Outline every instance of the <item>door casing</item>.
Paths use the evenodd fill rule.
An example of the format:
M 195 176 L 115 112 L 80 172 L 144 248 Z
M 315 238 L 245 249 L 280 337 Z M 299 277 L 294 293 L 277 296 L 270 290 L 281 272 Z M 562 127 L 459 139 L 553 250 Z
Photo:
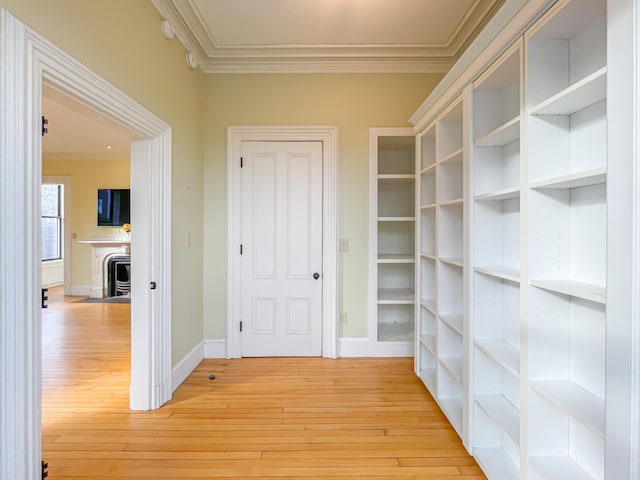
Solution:
M 240 311 L 241 302 L 240 289 L 241 197 L 241 177 L 240 162 L 243 141 L 273 141 L 284 142 L 307 141 L 318 141 L 323 143 L 323 161 L 322 170 L 323 196 L 322 297 L 322 357 L 337 358 L 338 295 L 337 291 L 338 251 L 338 127 L 328 126 L 230 126 L 227 133 L 227 269 L 227 313 L 226 358 L 241 358 Z
M 42 88 L 45 83 L 126 128 L 139 140 L 131 144 L 132 191 L 140 187 L 139 193 L 143 203 L 132 209 L 132 218 L 141 226 L 132 240 L 132 251 L 148 252 L 148 258 L 141 256 L 132 279 L 133 302 L 132 307 L 132 324 L 130 405 L 132 409 L 143 410 L 157 408 L 171 398 L 171 375 L 171 127 L 53 44 L 27 27 L 4 9 L 0 10 L 0 379 L 0 480 L 41 478 L 41 313 L 39 295 L 41 278 L 39 205 L 42 165 L 41 114 Z M 148 288 L 149 280 L 157 281 L 158 288 L 152 294 Z

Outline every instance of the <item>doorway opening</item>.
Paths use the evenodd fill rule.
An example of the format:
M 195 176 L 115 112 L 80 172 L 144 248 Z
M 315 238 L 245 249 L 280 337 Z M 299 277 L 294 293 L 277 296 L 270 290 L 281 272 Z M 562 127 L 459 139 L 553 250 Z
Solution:
M 0 9 L 0 115 L 0 232 L 0 288 L 4 296 L 0 313 L 0 363 L 3 373 L 0 394 L 3 398 L 2 416 L 12 421 L 3 423 L 0 435 L 0 478 L 37 478 L 41 458 L 41 285 L 40 190 L 42 171 L 42 90 L 45 85 L 76 101 L 129 131 L 136 140 L 131 144 L 131 190 L 136 193 L 131 221 L 138 226 L 131 245 L 132 252 L 145 252 L 136 260 L 137 268 L 132 271 L 130 408 L 136 410 L 155 409 L 171 398 L 171 377 L 171 130 L 170 126 L 48 41 L 28 28 L 5 10 Z M 150 282 L 155 282 L 155 290 L 149 288 Z

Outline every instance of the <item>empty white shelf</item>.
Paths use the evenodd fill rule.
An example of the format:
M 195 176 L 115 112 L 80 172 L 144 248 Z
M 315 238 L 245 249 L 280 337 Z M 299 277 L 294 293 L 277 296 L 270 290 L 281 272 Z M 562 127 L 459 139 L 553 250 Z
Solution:
M 516 186 L 486 193 L 477 195 L 473 198 L 477 201 L 502 200 L 512 199 L 520 197 L 520 187 Z
M 439 257 L 439 260 L 444 263 L 458 267 L 463 267 L 463 259 L 459 257 Z
M 483 395 L 475 397 L 476 403 L 497 426 L 517 445 L 519 445 L 520 437 L 520 413 L 518 409 L 502 395 Z
M 421 170 L 420 173 L 423 174 L 427 173 L 436 167 L 436 163 L 432 163 Z
M 433 299 L 422 299 L 420 303 L 421 303 L 422 308 L 423 307 L 429 311 L 434 314 L 436 314 L 436 301 Z
M 509 371 L 516 376 L 519 376 L 520 368 L 520 350 L 504 340 L 483 339 L 485 340 L 475 340 L 475 346 L 492 359 L 503 368 Z
M 425 385 L 431 394 L 435 396 L 435 369 L 420 369 L 420 377 L 422 381 Z
M 533 456 L 529 458 L 531 465 L 549 479 L 555 479 L 557 478 L 575 480 L 593 480 L 592 476 L 588 474 L 585 470 L 572 459 L 566 456 Z
M 415 180 L 415 174 L 381 174 L 377 176 L 379 183 L 413 183 Z
M 442 164 L 446 163 L 453 164 L 461 164 L 463 161 L 463 149 L 461 148 L 444 157 L 440 162 Z
M 513 142 L 514 141 L 519 139 L 520 135 L 520 116 L 517 117 L 509 121 L 490 132 L 479 138 L 475 142 L 475 146 L 480 147 L 501 147 Z
M 439 359 L 440 362 L 443 366 L 460 385 L 462 385 L 463 375 L 463 362 L 462 358 L 458 357 L 444 357 Z
M 434 260 L 436 259 L 436 255 L 435 252 L 422 252 L 420 253 L 421 257 L 429 259 Z
M 564 294 L 575 297 L 580 298 L 602 304 L 606 304 L 606 287 L 588 283 L 564 279 L 531 279 L 529 283 L 533 286 L 550 291 Z
M 560 176 L 531 183 L 529 188 L 536 189 L 569 189 L 606 183 L 606 167 Z
M 378 341 L 393 342 L 395 341 L 400 342 L 411 341 L 413 340 L 414 324 L 413 322 L 398 322 L 394 323 L 378 323 Z
M 415 294 L 414 290 L 410 289 L 378 289 L 378 304 L 411 304 L 415 302 Z
M 606 89 L 607 67 L 604 67 L 578 82 L 570 86 L 548 99 L 535 106 L 530 110 L 530 114 L 535 115 L 571 115 L 576 112 L 596 103 L 606 98 Z
M 442 409 L 445 415 L 458 434 L 461 435 L 462 429 L 462 420 L 463 416 L 462 411 L 462 400 L 458 398 L 438 398 L 438 403 Z
M 519 480 L 519 471 L 518 467 L 502 448 L 476 448 L 474 451 L 474 456 L 482 469 L 490 479 L 505 480 Z
M 443 207 L 450 206 L 462 205 L 463 201 L 463 198 L 456 198 L 454 199 L 447 200 L 439 203 L 439 206 Z
M 535 391 L 569 415 L 584 424 L 600 436 L 604 436 L 605 417 L 604 406 L 604 401 L 592 393 L 569 380 L 550 380 L 548 381 L 532 381 L 531 386 Z
M 419 208 L 422 210 L 425 210 L 432 209 L 436 207 L 436 203 L 430 203 L 432 204 L 423 205 Z
M 446 324 L 461 335 L 463 335 L 463 315 L 457 314 L 453 314 L 449 315 L 445 314 L 440 314 L 439 317 L 442 322 Z
M 380 222 L 410 222 L 415 221 L 415 217 L 411 216 L 400 216 L 396 217 L 379 217 L 376 219 Z
M 422 335 L 420 338 L 422 344 L 435 356 L 436 354 L 436 339 L 435 335 Z
M 393 263 L 391 264 L 400 263 L 415 263 L 415 258 L 414 260 L 413 254 L 378 254 L 378 263 Z
M 520 283 L 520 272 L 518 268 L 506 266 L 478 266 L 474 268 L 475 272 L 517 283 Z

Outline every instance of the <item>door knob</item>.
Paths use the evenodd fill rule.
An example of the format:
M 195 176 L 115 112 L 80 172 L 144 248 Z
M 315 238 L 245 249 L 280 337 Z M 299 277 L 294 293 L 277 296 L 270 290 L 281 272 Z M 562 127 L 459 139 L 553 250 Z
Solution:
M 316 280 L 319 279 L 320 275 L 320 274 L 316 272 L 316 273 L 313 274 L 313 278 Z

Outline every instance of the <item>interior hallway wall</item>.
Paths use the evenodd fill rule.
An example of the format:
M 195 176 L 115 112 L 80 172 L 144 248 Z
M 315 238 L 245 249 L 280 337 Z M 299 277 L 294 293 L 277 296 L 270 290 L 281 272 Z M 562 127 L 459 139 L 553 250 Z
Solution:
M 339 131 L 339 237 L 349 239 L 349 252 L 339 254 L 339 309 L 348 314 L 348 322 L 341 326 L 341 337 L 363 337 L 367 335 L 368 300 L 368 237 L 369 127 L 410 126 L 408 119 L 444 75 L 438 74 L 219 74 L 206 76 L 205 159 L 205 268 L 204 289 L 205 338 L 224 338 L 226 333 L 226 217 L 227 213 L 226 190 L 226 134 L 228 125 L 322 125 L 337 126 Z

